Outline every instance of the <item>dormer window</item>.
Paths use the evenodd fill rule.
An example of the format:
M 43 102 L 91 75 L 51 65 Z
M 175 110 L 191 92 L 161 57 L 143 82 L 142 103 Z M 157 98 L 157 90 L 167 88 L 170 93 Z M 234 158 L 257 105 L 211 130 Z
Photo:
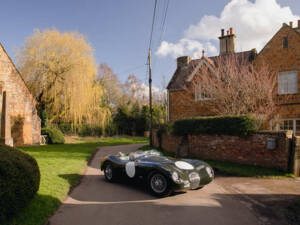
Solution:
M 283 48 L 288 48 L 288 37 L 284 37 L 283 40 Z

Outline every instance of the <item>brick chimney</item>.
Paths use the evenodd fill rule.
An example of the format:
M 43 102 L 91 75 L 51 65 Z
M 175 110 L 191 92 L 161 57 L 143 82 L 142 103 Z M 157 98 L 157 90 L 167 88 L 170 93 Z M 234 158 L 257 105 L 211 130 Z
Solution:
M 298 20 L 298 29 L 300 29 L 300 20 Z
M 291 21 L 290 20 L 289 24 L 292 29 L 293 27 L 293 22 Z
M 235 39 L 236 37 L 233 31 L 233 30 L 232 26 L 227 32 L 227 35 L 224 35 L 224 29 L 221 29 L 221 36 L 219 37 L 220 43 L 220 55 L 224 54 L 233 53 L 235 52 Z
M 177 68 L 183 68 L 188 66 L 191 60 L 190 56 L 180 56 L 182 57 L 178 57 L 177 60 Z

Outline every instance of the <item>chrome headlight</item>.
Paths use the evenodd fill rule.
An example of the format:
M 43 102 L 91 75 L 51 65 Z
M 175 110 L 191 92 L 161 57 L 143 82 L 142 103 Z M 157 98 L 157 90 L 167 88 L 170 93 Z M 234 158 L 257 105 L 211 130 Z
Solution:
M 213 179 L 214 174 L 213 169 L 210 167 L 206 167 L 206 171 L 211 179 L 212 177 Z
M 191 182 L 195 182 L 200 181 L 200 177 L 198 173 L 194 172 L 193 172 L 189 174 L 189 178 Z
M 174 182 L 180 184 L 178 183 L 182 183 L 182 181 L 179 176 L 177 172 L 173 172 L 172 174 L 172 178 Z

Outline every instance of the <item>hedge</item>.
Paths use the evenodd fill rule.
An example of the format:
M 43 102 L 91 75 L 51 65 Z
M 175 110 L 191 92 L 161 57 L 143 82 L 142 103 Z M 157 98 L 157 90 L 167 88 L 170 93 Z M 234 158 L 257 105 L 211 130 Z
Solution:
M 178 120 L 174 122 L 173 127 L 173 134 L 177 136 L 184 136 L 190 134 L 212 134 L 235 135 L 240 135 L 244 136 L 255 132 L 254 119 L 250 116 L 221 116 L 219 117 L 201 117 L 185 119 Z
M 11 147 L 0 145 L 0 224 L 2 224 L 10 219 L 29 203 L 28 202 L 34 197 L 39 188 L 40 180 L 40 173 L 38 165 L 35 159 L 23 152 Z
M 63 133 L 58 129 L 56 128 L 43 128 L 42 130 L 42 134 L 48 136 L 48 138 L 47 142 L 50 144 L 63 144 L 65 142 Z

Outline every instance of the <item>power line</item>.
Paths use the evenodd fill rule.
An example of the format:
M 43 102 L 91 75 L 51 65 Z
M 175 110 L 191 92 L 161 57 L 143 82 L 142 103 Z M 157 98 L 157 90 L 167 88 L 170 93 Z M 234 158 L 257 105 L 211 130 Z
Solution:
M 151 49 L 152 40 L 154 27 L 155 20 L 156 14 L 157 0 L 155 0 L 154 8 L 152 20 L 151 33 L 150 34 L 149 49 Z

